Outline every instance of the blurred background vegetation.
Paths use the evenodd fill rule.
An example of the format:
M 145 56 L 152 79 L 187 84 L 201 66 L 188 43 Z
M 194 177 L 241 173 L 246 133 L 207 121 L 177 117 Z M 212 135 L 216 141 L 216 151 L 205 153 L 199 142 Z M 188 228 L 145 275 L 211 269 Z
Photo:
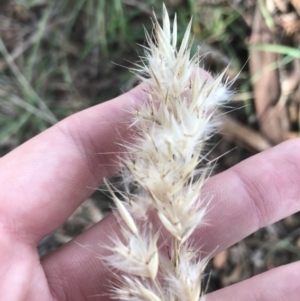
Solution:
M 144 44 L 144 28 L 151 30 L 151 14 L 153 9 L 159 14 L 162 9 L 162 1 L 142 0 L 1 0 L 0 5 L 0 156 L 4 155 L 15 147 L 64 118 L 76 112 L 114 97 L 130 89 L 139 82 L 125 67 L 136 61 L 143 50 L 138 44 Z M 236 92 L 227 114 L 213 153 L 216 157 L 228 153 L 219 160 L 218 172 L 224 170 L 244 159 L 288 139 L 298 136 L 300 128 L 300 90 L 299 86 L 300 72 L 300 1 L 293 0 L 164 0 L 172 17 L 176 11 L 179 22 L 179 38 L 192 15 L 193 19 L 194 51 L 199 47 L 203 57 L 203 67 L 215 74 L 228 66 L 228 77 L 237 79 L 234 88 Z M 298 214 L 259 231 L 216 257 L 211 264 L 212 289 L 223 287 L 279 265 L 300 259 L 300 220 Z M 99 196 L 94 196 L 79 208 L 63 227 L 45 239 L 39 246 L 41 256 L 64 243 L 99 220 L 105 212 L 103 202 L 99 206 Z

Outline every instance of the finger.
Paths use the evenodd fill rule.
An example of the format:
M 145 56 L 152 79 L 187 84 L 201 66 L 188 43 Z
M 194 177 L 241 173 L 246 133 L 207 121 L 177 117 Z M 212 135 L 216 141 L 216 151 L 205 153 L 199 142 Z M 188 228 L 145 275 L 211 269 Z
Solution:
M 109 215 L 102 220 L 96 225 L 89 229 L 78 237 L 42 259 L 42 264 L 50 289 L 58 301 L 66 301 L 70 300 L 75 301 L 87 300 L 87 297 L 95 301 L 106 301 L 111 299 L 108 297 L 111 286 L 114 282 L 112 275 L 104 261 L 99 258 L 107 255 L 105 246 L 112 244 L 110 238 L 118 233 L 118 225 L 113 215 Z
M 0 206 L 1 221 L 5 223 L 7 229 L 16 234 L 18 238 L 35 244 L 43 237 L 61 225 L 78 206 L 85 199 L 102 183 L 103 177 L 111 177 L 116 171 L 116 155 L 121 149 L 117 143 L 129 140 L 130 136 L 128 129 L 128 124 L 130 117 L 129 113 L 142 104 L 147 96 L 143 89 L 147 89 L 145 85 L 142 85 L 115 99 L 69 117 L 48 130 L 32 139 L 4 157 L 0 161 L 0 181 L 1 185 L 0 196 L 1 201 Z M 212 78 L 204 70 L 199 69 L 202 77 Z
M 103 177 L 111 177 L 116 171 L 116 153 L 120 150 L 117 144 L 121 139 L 128 140 L 126 135 L 128 134 L 126 121 L 129 116 L 129 107 L 133 108 L 137 103 L 143 101 L 144 95 L 141 85 L 131 91 L 113 100 L 83 111 L 66 119 L 27 142 L 4 157 L 0 161 L 0 181 L 1 185 L 0 196 L 0 208 L 1 220 L 9 231 L 13 232 L 20 238 L 30 242 L 37 243 L 41 238 L 54 230 L 67 219 L 70 214 L 101 184 Z
M 259 228 L 279 220 L 299 210 L 300 206 L 300 188 L 299 184 L 300 176 L 300 159 L 294 150 L 299 148 L 300 140 L 291 140 L 263 153 L 257 155 L 241 163 L 229 170 L 210 179 L 205 189 L 205 194 L 209 195 L 213 193 L 212 208 L 207 215 L 210 226 L 198 229 L 194 237 L 194 243 L 207 253 L 211 252 L 218 246 L 217 252 L 233 244 Z M 106 219 L 53 254 L 48 256 L 43 263 L 50 282 L 57 294 L 65 295 L 72 300 L 77 300 L 76 296 L 96 294 L 102 292 L 110 284 L 104 281 L 107 269 L 98 258 L 103 251 L 97 244 L 98 242 L 104 245 L 108 243 L 108 237 L 116 234 L 118 226 L 115 222 L 113 216 L 108 216 Z M 61 284 L 56 281 L 59 275 L 69 278 L 70 287 L 63 290 Z
M 298 301 L 300 294 L 300 286 L 299 282 L 300 272 L 300 262 L 298 262 L 274 269 L 237 284 L 233 285 L 210 294 L 205 297 L 205 301 L 216 301 L 220 300 L 225 301 L 239 301 L 243 300 L 252 301 L 281 301 L 285 300 L 292 301 Z
M 260 228 L 278 221 L 300 210 L 300 156 L 298 150 L 300 146 L 300 139 L 294 139 L 283 143 L 271 149 L 250 158 L 238 164 L 232 168 L 211 178 L 208 182 L 204 190 L 203 194 L 212 199 L 209 205 L 210 208 L 206 218 L 208 226 L 199 228 L 194 237 L 203 250 L 210 254 L 214 249 L 217 252 L 224 250 Z

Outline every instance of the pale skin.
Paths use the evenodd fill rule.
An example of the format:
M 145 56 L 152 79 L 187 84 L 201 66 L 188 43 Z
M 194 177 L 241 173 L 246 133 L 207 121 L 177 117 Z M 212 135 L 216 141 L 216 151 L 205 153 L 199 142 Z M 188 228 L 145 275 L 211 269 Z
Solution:
M 115 232 L 118 226 L 111 215 L 58 250 L 40 260 L 36 247 L 41 239 L 59 227 L 71 214 L 102 182 L 104 177 L 109 178 L 118 170 L 114 166 L 119 139 L 128 139 L 128 132 L 125 125 L 128 118 L 128 109 L 146 97 L 140 86 L 122 96 L 69 117 L 19 147 L 0 160 L 0 300 L 19 301 L 57 301 L 110 300 L 107 296 L 107 269 L 99 257 L 104 250 L 98 244 L 106 244 L 110 233 Z M 300 156 L 298 150 L 300 146 L 300 140 L 296 139 L 284 143 L 244 161 L 229 170 L 211 178 L 205 187 L 205 191 L 213 196 L 212 206 L 207 216 L 210 226 L 198 230 L 194 236 L 195 242 L 204 247 L 204 252 L 220 252 L 260 228 L 275 222 L 300 210 Z M 237 284 L 210 294 L 206 301 L 280 301 L 284 300 L 298 301 L 300 294 L 300 262 L 277 268 Z

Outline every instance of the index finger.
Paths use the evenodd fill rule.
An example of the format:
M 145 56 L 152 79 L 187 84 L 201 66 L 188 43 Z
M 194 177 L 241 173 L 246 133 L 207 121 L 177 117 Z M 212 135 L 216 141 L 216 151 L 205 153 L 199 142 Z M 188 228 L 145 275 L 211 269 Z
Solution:
M 119 147 L 117 143 L 121 139 L 128 140 L 128 127 L 124 125 L 129 116 L 129 107 L 133 108 L 138 102 L 142 102 L 145 94 L 141 85 L 129 92 L 109 101 L 78 113 L 60 122 L 44 132 L 30 140 L 0 159 L 0 181 L 1 185 L 0 198 L 0 220 L 7 230 L 14 233 L 20 238 L 35 244 L 42 238 L 53 231 L 63 223 L 68 217 L 102 182 L 103 177 L 111 177 L 116 171 L 115 160 Z
M 110 101 L 83 111 L 67 118 L 41 134 L 35 137 L 4 157 L 0 161 L 0 182 L 2 186 L 0 193 L 0 220 L 7 230 L 12 232 L 20 238 L 35 244 L 62 224 L 80 204 L 102 184 L 103 177 L 111 177 L 117 170 L 116 161 L 116 153 L 121 151 L 118 142 L 131 140 L 127 122 L 130 118 L 130 112 L 144 102 L 146 97 L 146 85 L 143 84 Z M 202 69 L 197 69 L 200 75 L 210 80 L 211 76 Z

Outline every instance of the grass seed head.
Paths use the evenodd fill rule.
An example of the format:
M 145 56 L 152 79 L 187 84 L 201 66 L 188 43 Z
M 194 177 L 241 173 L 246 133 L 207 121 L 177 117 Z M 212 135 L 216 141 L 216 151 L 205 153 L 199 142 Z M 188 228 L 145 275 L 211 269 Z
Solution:
M 109 264 L 123 272 L 120 287 L 115 289 L 115 297 L 125 300 L 170 301 L 177 300 L 196 301 L 202 295 L 201 288 L 202 274 L 208 259 L 199 259 L 191 247 L 191 236 L 195 229 L 205 223 L 206 204 L 201 198 L 201 191 L 211 171 L 210 163 L 205 154 L 205 143 L 216 132 L 218 108 L 229 100 L 230 94 L 223 82 L 226 70 L 214 79 L 200 72 L 198 68 L 201 58 L 197 55 L 190 57 L 191 45 L 190 31 L 192 22 L 189 23 L 179 48 L 177 48 L 177 21 L 175 16 L 172 29 L 169 15 L 164 5 L 162 28 L 155 15 L 153 19 L 154 35 L 146 34 L 148 46 L 144 47 L 145 53 L 140 65 L 132 69 L 147 86 L 146 90 L 147 100 L 133 115 L 131 123 L 135 133 L 134 142 L 125 151 L 129 156 L 121 161 L 126 170 L 124 182 L 134 181 L 137 193 L 133 194 L 128 190 L 123 196 L 127 204 L 123 204 L 109 188 L 120 214 L 123 239 L 113 238 L 112 254 L 108 258 Z M 166 242 L 169 252 L 168 256 L 158 248 L 158 232 L 163 227 L 169 236 Z M 152 224 L 154 214 L 156 223 Z

